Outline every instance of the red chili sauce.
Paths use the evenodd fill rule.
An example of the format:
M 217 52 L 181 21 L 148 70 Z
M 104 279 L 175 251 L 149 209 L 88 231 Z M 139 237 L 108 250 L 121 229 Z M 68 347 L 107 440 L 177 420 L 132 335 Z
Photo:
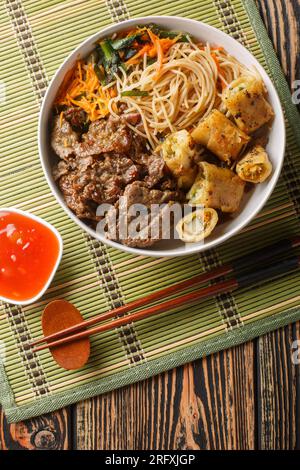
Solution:
M 60 248 L 59 241 L 53 231 L 46 226 L 24 215 L 12 212 L 0 211 L 0 296 L 13 300 L 22 302 L 35 297 L 43 290 L 49 279 L 58 260 Z

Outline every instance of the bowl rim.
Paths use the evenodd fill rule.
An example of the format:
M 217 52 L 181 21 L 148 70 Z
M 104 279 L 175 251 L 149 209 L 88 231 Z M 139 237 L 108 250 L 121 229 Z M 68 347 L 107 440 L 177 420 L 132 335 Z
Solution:
M 44 286 L 37 295 L 29 299 L 19 301 L 5 297 L 0 295 L 0 299 L 1 301 L 20 306 L 25 306 L 34 303 L 41 298 L 46 291 L 50 285 L 53 279 L 60 264 L 62 258 L 63 250 L 63 241 L 61 236 L 57 229 L 51 224 L 45 220 L 29 212 L 21 210 L 16 208 L 0 207 L 0 212 L 4 212 L 15 213 L 22 215 L 39 223 L 43 225 L 52 231 L 56 237 L 59 243 L 59 250 L 56 262 L 47 281 Z
M 39 115 L 38 128 L 38 142 L 39 154 L 41 163 L 45 177 L 52 193 L 59 204 L 68 215 L 83 231 L 87 233 L 93 238 L 111 247 L 131 254 L 152 257 L 173 257 L 189 255 L 205 251 L 218 246 L 239 233 L 251 222 L 264 206 L 270 197 L 277 184 L 282 168 L 284 162 L 286 143 L 286 131 L 284 114 L 281 102 L 276 89 L 269 74 L 262 66 L 251 52 L 243 45 L 226 33 L 208 24 L 198 20 L 178 16 L 162 15 L 150 15 L 122 21 L 118 23 L 112 23 L 87 38 L 78 45 L 65 59 L 56 71 L 49 84 L 42 103 Z M 209 30 L 220 36 L 229 39 L 233 43 L 237 44 L 239 49 L 243 49 L 246 54 L 251 56 L 257 68 L 269 77 L 271 87 L 276 101 L 276 113 L 282 124 L 283 137 L 281 145 L 280 159 L 273 175 L 273 179 L 270 183 L 265 195 L 256 207 L 254 211 L 243 220 L 237 227 L 232 229 L 228 232 L 221 235 L 215 240 L 209 241 L 205 243 L 194 244 L 190 246 L 185 245 L 181 248 L 177 248 L 176 252 L 164 249 L 164 250 L 133 248 L 108 239 L 99 233 L 89 227 L 76 216 L 66 204 L 58 188 L 52 180 L 48 172 L 43 154 L 42 129 L 44 115 L 47 111 L 49 96 L 56 81 L 61 72 L 65 69 L 66 74 L 68 63 L 80 55 L 80 51 L 87 45 L 96 41 L 101 37 L 111 34 L 141 22 L 162 22 L 165 20 L 180 21 Z

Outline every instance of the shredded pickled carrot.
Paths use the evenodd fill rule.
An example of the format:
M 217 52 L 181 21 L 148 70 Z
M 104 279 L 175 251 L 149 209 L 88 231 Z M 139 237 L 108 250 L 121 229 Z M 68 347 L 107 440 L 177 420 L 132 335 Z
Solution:
M 110 89 L 109 92 L 111 98 L 116 97 L 117 95 L 117 91 L 114 87 Z
M 162 68 L 163 63 L 163 59 L 164 55 L 163 56 L 163 51 L 160 40 L 150 29 L 147 29 L 149 36 L 151 40 L 157 56 L 157 60 L 156 71 L 155 79 L 157 79 L 159 75 Z
M 78 61 L 75 68 L 71 82 L 64 93 L 57 100 L 55 104 L 71 106 L 72 104 L 81 108 L 88 114 L 90 120 L 93 121 L 105 116 L 109 113 L 108 106 L 109 100 L 111 95 L 109 91 L 103 89 L 96 74 L 92 63 L 85 65 L 80 61 Z M 62 114 L 61 116 L 61 122 L 62 120 Z
M 177 41 L 180 37 L 180 35 L 177 35 L 179 36 L 173 39 L 167 38 L 158 39 L 161 45 L 162 49 L 164 53 L 168 52 L 168 51 Z
M 90 120 L 93 121 L 109 114 L 108 106 L 110 98 L 116 97 L 118 92 L 113 88 L 107 89 L 103 89 L 94 68 L 93 63 L 85 64 L 82 60 L 78 60 L 74 68 L 68 74 L 68 79 L 65 80 L 60 90 L 55 103 L 57 105 L 64 105 L 69 106 L 74 105 L 79 107 L 87 113 Z M 149 42 L 141 46 L 138 42 L 134 42 L 135 48 L 141 47 L 134 56 L 126 62 L 126 65 L 134 65 L 139 63 L 145 54 L 150 58 L 157 58 L 155 79 L 158 78 L 163 66 L 164 56 L 173 44 L 177 42 L 181 35 L 179 34 L 175 39 L 165 38 L 161 39 L 148 28 L 144 27 L 127 31 L 125 35 L 130 36 L 136 34 L 137 31 L 146 33 L 142 36 Z M 62 113 L 59 120 L 62 124 L 63 115 Z
M 136 60 L 138 59 L 144 55 L 145 54 L 149 55 L 148 54 L 151 48 L 151 46 L 150 44 L 146 44 L 130 59 L 126 62 L 126 65 L 132 65 L 140 62 Z
M 157 57 L 157 77 L 161 70 L 163 64 L 164 54 L 167 53 L 171 46 L 177 42 L 181 35 L 179 34 L 176 38 L 172 39 L 168 38 L 163 38 L 161 39 L 156 35 L 148 28 L 144 30 L 146 30 L 151 41 L 146 44 L 130 59 L 126 63 L 126 65 L 134 65 L 138 64 L 144 55 L 145 53 L 148 57 L 153 58 Z M 145 38 L 148 39 L 148 37 Z

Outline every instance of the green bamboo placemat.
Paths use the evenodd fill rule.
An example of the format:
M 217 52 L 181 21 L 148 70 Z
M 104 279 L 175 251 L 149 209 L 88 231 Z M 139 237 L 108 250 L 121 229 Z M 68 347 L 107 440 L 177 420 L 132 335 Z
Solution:
M 0 398 L 8 420 L 13 422 L 48 412 L 69 404 L 140 380 L 208 354 L 243 342 L 300 318 L 299 272 L 255 289 L 222 295 L 194 306 L 169 312 L 92 338 L 92 356 L 87 366 L 80 371 L 68 372 L 58 368 L 47 351 L 35 355 L 27 343 L 41 335 L 40 319 L 42 308 L 49 300 L 62 297 L 74 303 L 87 318 L 213 267 L 229 261 L 237 256 L 276 241 L 285 235 L 299 233 L 300 193 L 299 169 L 300 121 L 271 44 L 252 0 L 172 0 L 126 0 L 65 0 L 2 0 L 0 8 L 1 53 L 0 58 L 0 206 L 12 206 L 31 211 L 54 224 L 63 236 L 65 247 L 62 263 L 53 283 L 43 299 L 34 305 L 22 308 L 5 304 L 0 305 L 0 321 L 2 360 L 0 364 Z M 186 16 L 204 21 L 228 33 L 241 42 L 257 57 L 273 79 L 282 100 L 286 112 L 288 145 L 283 173 L 275 191 L 265 208 L 243 232 L 217 249 L 184 258 L 158 259 L 130 255 L 106 246 L 86 236 L 66 215 L 51 195 L 40 166 L 37 145 L 37 127 L 39 108 L 50 78 L 66 56 L 84 39 L 112 22 L 134 17 L 157 14 Z

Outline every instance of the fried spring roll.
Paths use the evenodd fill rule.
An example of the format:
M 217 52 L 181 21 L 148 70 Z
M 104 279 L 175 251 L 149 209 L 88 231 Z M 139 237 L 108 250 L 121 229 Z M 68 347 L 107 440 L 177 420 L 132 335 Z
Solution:
M 267 93 L 264 83 L 260 79 L 250 76 L 242 76 L 232 82 L 224 91 L 222 97 L 222 101 L 235 120 L 238 127 L 243 131 L 248 134 L 252 133 L 259 128 L 270 121 L 274 115 L 272 107 L 265 98 Z
M 239 176 L 232 171 L 228 169 L 221 168 L 206 162 L 199 163 L 199 172 L 193 185 L 187 195 L 190 205 L 195 206 L 200 205 L 221 210 L 221 211 L 230 213 L 238 210 L 244 193 L 245 182 L 241 180 Z
M 217 156 L 220 160 L 228 163 L 232 160 L 236 160 L 242 150 L 248 142 L 251 139 L 223 114 L 219 111 L 215 109 L 202 121 L 192 133 L 192 137 L 195 142 L 206 147 Z
M 189 189 L 194 182 L 197 172 L 197 168 L 193 160 L 195 153 L 195 145 L 189 132 L 185 130 L 181 130 L 167 137 L 161 146 L 161 154 L 166 164 L 177 180 L 179 187 Z
M 237 174 L 242 180 L 253 183 L 261 183 L 265 181 L 270 175 L 272 171 L 272 165 L 264 148 L 256 144 L 248 153 L 246 153 L 238 163 L 236 167 Z
M 206 208 L 202 209 L 198 209 L 184 217 L 180 220 L 176 226 L 176 229 L 181 240 L 188 243 L 198 242 L 208 237 L 212 232 L 217 224 L 218 220 L 218 214 L 214 209 L 210 208 Z

